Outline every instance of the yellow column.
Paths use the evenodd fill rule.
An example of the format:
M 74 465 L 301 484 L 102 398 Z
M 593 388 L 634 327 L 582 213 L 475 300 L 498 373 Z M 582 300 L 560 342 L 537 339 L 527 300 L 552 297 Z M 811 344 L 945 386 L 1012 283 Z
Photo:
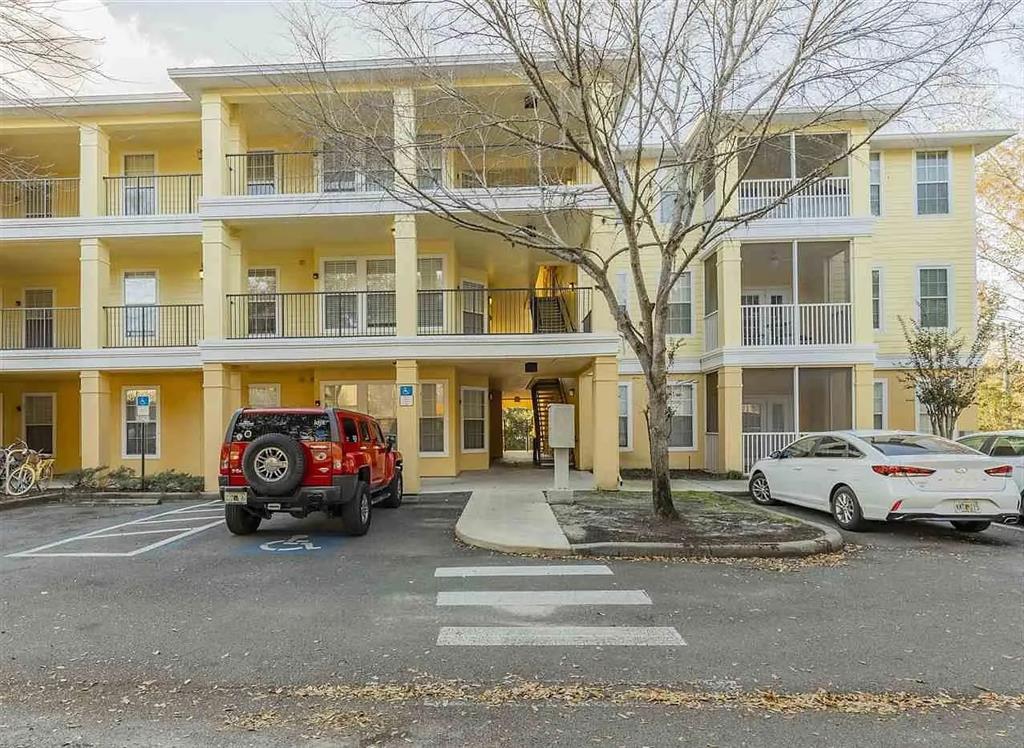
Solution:
M 741 346 L 740 302 L 741 290 L 741 246 L 739 242 L 727 241 L 721 244 L 717 250 L 718 264 L 717 269 L 718 275 L 719 309 L 719 341 L 723 348 Z
M 852 240 L 850 244 L 850 276 L 853 323 L 853 343 L 858 344 L 871 344 L 874 339 L 872 312 L 872 271 L 873 257 L 870 238 L 859 237 Z
M 396 294 L 396 331 L 398 336 L 414 336 L 417 332 L 417 293 L 418 289 L 417 274 L 417 253 L 416 220 L 414 215 L 402 214 L 394 217 L 395 286 Z
M 577 456 L 577 467 L 582 470 L 593 470 L 593 430 L 594 426 L 593 411 L 593 373 L 591 369 L 580 375 L 577 383 L 578 401 L 578 417 L 579 429 L 578 438 L 579 450 Z
M 244 145 L 240 140 L 238 128 L 232 125 L 231 107 L 220 94 L 203 94 L 201 98 L 201 122 L 203 181 L 203 195 L 209 197 L 222 196 L 230 193 L 230 174 L 226 157 L 233 145 L 244 152 Z M 243 164 L 236 164 L 236 168 L 241 168 Z
M 720 463 L 724 471 L 743 471 L 742 424 L 742 406 L 743 372 L 741 367 L 724 367 L 718 370 L 718 406 Z
M 232 372 L 229 367 L 219 364 L 204 364 L 203 369 L 203 456 L 202 461 L 205 491 L 214 491 L 218 490 L 219 462 L 220 452 L 229 419 L 232 414 L 232 391 L 231 386 Z
M 203 253 L 203 292 L 204 338 L 211 340 L 221 340 L 228 336 L 230 319 L 244 320 L 245 308 L 242 304 L 233 310 L 228 309 L 227 294 L 239 293 L 241 289 L 241 248 L 239 238 L 233 235 L 225 224 L 219 221 L 204 221 L 202 229 Z
M 94 238 L 80 240 L 80 299 L 81 349 L 99 349 L 105 344 L 105 321 L 103 306 L 108 302 L 110 282 L 110 261 L 108 248 L 101 240 Z
M 96 468 L 109 465 L 110 449 L 110 434 L 119 432 L 111 422 L 111 395 L 109 377 L 98 370 L 82 370 L 80 374 L 80 443 L 82 464 L 82 468 Z
M 109 138 L 96 124 L 82 124 L 79 129 L 80 140 L 79 195 L 79 212 L 82 217 L 95 217 L 105 214 L 105 194 L 104 179 L 109 173 Z
M 852 377 L 853 381 L 854 422 L 853 427 L 859 429 L 870 429 L 874 427 L 873 411 L 874 379 L 874 367 L 870 364 L 858 364 L 853 367 Z
M 617 225 L 609 212 L 604 216 L 595 211 L 591 220 L 590 247 L 602 256 L 606 256 L 610 254 L 615 245 L 618 231 Z M 617 327 L 611 311 L 603 294 L 596 289 L 592 293 L 591 328 L 593 332 L 608 333 L 613 333 L 617 331 Z M 590 277 L 581 271 L 579 281 L 580 287 L 594 287 L 594 282 Z M 615 289 L 615 271 L 609 274 L 609 282 Z M 632 289 L 632 279 L 630 275 L 629 285 Z
M 403 458 L 403 480 L 405 490 L 410 493 L 418 493 L 421 485 L 419 463 L 419 413 L 421 392 L 419 387 L 417 362 L 413 360 L 399 360 L 395 362 L 396 372 L 396 398 L 397 406 L 398 446 Z M 412 405 L 401 405 L 400 394 L 402 385 L 413 386 Z
M 617 490 L 619 473 L 618 429 L 613 427 L 618 421 L 618 406 L 617 387 L 619 379 L 617 358 L 609 356 L 595 358 L 593 373 L 594 384 L 593 391 L 593 468 L 595 487 L 601 490 Z
M 394 159 L 396 170 L 400 177 L 399 186 L 407 180 L 414 183 L 417 175 L 416 130 L 416 119 L 415 96 L 412 88 L 400 88 L 393 91 L 393 112 L 394 120 L 393 127 L 395 152 Z

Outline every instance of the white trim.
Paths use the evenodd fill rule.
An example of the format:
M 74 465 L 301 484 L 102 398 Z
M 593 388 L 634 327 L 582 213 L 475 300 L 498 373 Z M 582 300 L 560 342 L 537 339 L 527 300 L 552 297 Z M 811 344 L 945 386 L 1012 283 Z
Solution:
M 757 219 L 735 227 L 719 235 L 694 258 L 702 261 L 716 252 L 721 244 L 726 241 L 751 242 L 759 241 L 766 242 L 812 241 L 821 240 L 851 240 L 858 237 L 873 235 L 878 218 L 869 216 L 852 217 L 805 219 Z
M 701 359 L 697 354 L 686 358 L 675 358 L 667 369 L 668 374 L 695 374 L 702 372 Z M 620 375 L 642 375 L 643 371 L 638 359 L 632 358 L 620 358 L 618 365 L 618 371 Z
M 870 148 L 879 150 L 898 149 L 940 150 L 960 146 L 975 146 L 975 156 L 980 154 L 1017 134 L 1014 130 L 998 129 L 994 130 L 973 130 L 921 133 L 877 133 L 869 139 Z
M 281 401 L 281 387 L 280 383 L 260 383 L 254 382 L 247 385 L 247 407 L 256 407 L 252 405 L 252 392 L 253 388 L 268 388 L 274 392 L 275 405 L 270 407 L 280 407 Z
M 931 326 L 923 329 L 938 330 L 942 329 L 951 330 L 955 328 L 954 321 L 954 287 L 953 266 L 949 264 L 920 264 L 915 266 L 914 275 L 914 288 L 915 314 L 918 324 L 922 323 L 920 287 L 921 278 L 920 274 L 922 270 L 946 270 L 947 299 L 947 324 L 943 326 Z
M 627 410 L 626 414 L 627 422 L 627 441 L 626 445 L 619 445 L 619 452 L 631 452 L 634 448 L 634 436 L 633 431 L 634 427 L 633 408 L 633 389 L 631 381 L 620 381 L 617 385 L 617 392 L 623 388 L 627 390 Z M 620 413 L 617 417 L 621 417 Z
M 877 150 L 873 152 L 869 151 L 868 169 L 869 181 L 868 179 L 869 189 L 869 213 L 875 218 L 882 218 L 885 214 L 885 198 L 884 179 L 885 169 L 883 151 Z M 879 211 L 877 214 L 871 213 L 870 196 L 870 189 L 872 185 L 870 174 L 870 161 L 872 156 L 877 156 L 878 160 L 878 181 L 877 183 L 879 195 L 878 206 Z
M 698 392 L 697 382 L 694 380 L 676 380 L 668 382 L 669 388 L 677 386 L 688 386 L 691 388 L 692 396 L 691 400 L 692 404 L 692 446 L 686 447 L 668 447 L 668 452 L 694 452 L 698 451 L 698 444 L 697 437 L 699 429 L 698 424 L 699 413 Z M 671 438 L 671 427 L 669 438 Z
M 57 434 L 57 393 L 53 392 L 23 392 L 21 400 L 21 439 L 27 443 L 27 427 L 26 416 L 27 412 L 26 401 L 28 397 L 49 397 L 51 401 L 51 447 L 50 456 L 56 458 Z
M 20 350 L 0 352 L 0 372 L 75 371 L 90 369 L 201 369 L 203 362 L 198 348 L 146 347 L 107 349 Z
M 888 379 L 873 379 L 872 402 L 872 427 L 874 427 L 874 387 L 878 385 L 882 385 L 882 420 L 881 429 L 889 429 L 889 417 Z
M 872 319 L 872 328 L 873 332 L 885 332 L 886 328 L 885 319 L 885 271 L 884 266 L 876 265 L 871 268 L 872 276 L 872 282 L 874 273 L 878 271 L 879 283 L 879 293 L 878 298 L 879 302 L 878 327 L 874 327 Z M 873 305 L 874 301 L 872 288 L 872 295 L 871 302 L 873 315 Z
M 126 385 L 121 387 L 121 413 L 119 426 L 121 433 L 121 460 L 136 460 L 141 462 L 141 455 L 127 455 L 127 436 L 126 432 L 127 418 L 127 412 L 126 391 L 131 390 L 152 390 L 156 392 L 158 412 L 156 422 L 155 446 L 156 452 L 152 455 L 146 454 L 146 459 L 152 460 L 161 458 L 162 424 L 164 406 L 161 393 L 161 387 L 157 385 Z M 143 440 L 141 449 L 145 450 L 145 441 Z
M 443 426 L 443 452 L 424 452 L 420 443 L 419 458 L 447 458 L 450 453 L 450 442 L 449 417 L 451 406 L 452 389 L 449 381 L 442 379 L 430 379 L 428 380 L 420 380 L 418 384 L 419 396 L 417 405 L 415 405 L 417 413 L 416 426 L 419 430 L 419 422 L 423 418 L 422 409 L 424 400 L 423 395 L 423 385 L 442 385 L 445 399 L 442 418 Z M 434 419 L 438 416 L 428 416 L 428 418 Z
M 873 363 L 876 359 L 877 346 L 873 344 L 859 345 L 829 346 L 786 346 L 736 347 L 724 348 L 702 355 L 700 359 L 702 372 L 726 366 L 778 366 L 782 365 L 789 366 L 810 365 L 850 365 L 858 363 Z
M 83 237 L 108 238 L 115 237 L 172 236 L 202 236 L 202 220 L 194 214 L 175 215 L 158 215 L 79 217 L 24 219 L 0 219 L 0 241 L 51 240 L 68 239 L 77 241 Z
M 694 274 L 692 269 L 688 269 L 681 274 L 677 283 L 670 289 L 667 304 L 671 305 L 674 303 L 682 304 L 684 302 L 672 302 L 672 295 L 679 283 L 683 282 L 683 277 L 688 278 L 689 294 L 689 300 L 688 304 L 690 309 L 689 320 L 690 333 L 676 333 L 666 332 L 666 336 L 676 340 L 685 340 L 695 336 L 696 316 L 694 286 Z
M 911 172 L 913 188 L 912 193 L 914 202 L 912 215 L 916 218 L 927 219 L 940 219 L 952 216 L 954 208 L 953 197 L 953 166 L 952 151 L 948 148 L 925 148 L 913 150 L 911 158 Z M 946 179 L 947 191 L 947 212 L 941 213 L 921 214 L 919 210 L 918 193 L 917 162 L 918 154 L 945 152 L 947 169 Z
M 460 393 L 459 401 L 460 413 L 460 451 L 465 454 L 470 454 L 487 453 L 489 449 L 489 391 L 487 387 L 471 386 L 460 386 Z M 480 392 L 483 397 L 483 422 L 484 428 L 483 432 L 484 442 L 483 448 L 467 449 L 465 445 L 465 432 L 464 427 L 466 420 L 465 416 L 464 395 L 466 391 L 471 391 Z

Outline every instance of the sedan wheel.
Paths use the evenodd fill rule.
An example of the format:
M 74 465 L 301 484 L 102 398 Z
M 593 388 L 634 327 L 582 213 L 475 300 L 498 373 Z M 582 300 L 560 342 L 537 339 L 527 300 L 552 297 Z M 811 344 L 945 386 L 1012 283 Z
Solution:
M 749 489 L 754 502 L 760 505 L 773 505 L 779 503 L 772 497 L 770 487 L 766 477 L 761 473 L 755 473 L 752 477 L 749 485 Z
M 833 494 L 831 504 L 832 514 L 836 522 L 841 528 L 851 531 L 857 531 L 865 529 L 865 523 L 858 500 L 853 490 L 846 486 L 840 486 Z

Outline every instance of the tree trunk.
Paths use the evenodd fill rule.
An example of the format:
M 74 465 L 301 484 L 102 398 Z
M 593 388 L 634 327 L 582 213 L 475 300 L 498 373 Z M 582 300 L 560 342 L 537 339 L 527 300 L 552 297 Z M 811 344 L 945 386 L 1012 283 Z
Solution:
M 666 374 L 652 373 L 647 382 L 649 395 L 648 414 L 648 426 L 650 449 L 653 509 L 656 516 L 663 519 L 678 519 L 678 514 L 674 506 L 670 481 L 669 450 L 670 417 L 668 403 L 668 387 Z

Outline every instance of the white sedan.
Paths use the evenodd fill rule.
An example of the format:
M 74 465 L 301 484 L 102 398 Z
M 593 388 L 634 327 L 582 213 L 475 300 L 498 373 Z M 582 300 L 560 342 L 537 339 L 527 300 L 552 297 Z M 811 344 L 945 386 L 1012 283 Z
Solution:
M 958 438 L 958 442 L 1011 465 L 1014 469 L 1014 479 L 1023 497 L 1024 495 L 1024 429 L 998 432 L 981 432 Z
M 909 432 L 866 430 L 826 432 L 803 437 L 755 464 L 751 469 L 750 492 L 755 502 L 764 505 L 786 502 L 830 512 L 839 526 L 848 530 L 864 529 L 866 521 L 944 520 L 962 532 L 981 532 L 993 521 L 1014 522 L 1019 515 L 1020 496 L 1013 478 L 1013 469 L 1006 461 L 983 455 L 961 444 L 934 436 Z

